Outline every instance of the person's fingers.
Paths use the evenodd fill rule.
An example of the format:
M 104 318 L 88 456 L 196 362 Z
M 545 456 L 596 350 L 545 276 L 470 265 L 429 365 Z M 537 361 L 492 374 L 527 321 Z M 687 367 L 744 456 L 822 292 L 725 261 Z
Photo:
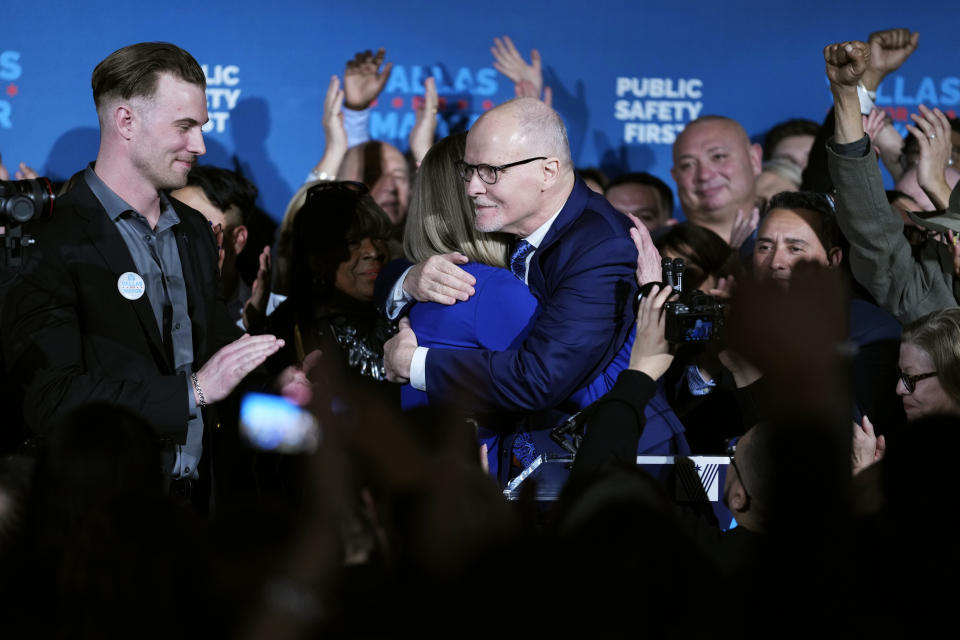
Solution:
M 440 274 L 450 276 L 454 279 L 472 286 L 476 283 L 476 278 L 458 266 L 458 264 L 465 264 L 470 260 L 460 254 L 446 254 L 450 259 L 442 258 L 434 262 L 434 266 Z
M 402 330 L 408 329 L 412 329 L 411 323 L 408 317 L 404 316 L 406 317 L 401 318 L 398 324 L 399 329 Z
M 915 114 L 910 114 L 910 118 L 921 131 L 929 138 L 933 133 L 935 136 L 935 131 L 934 124 L 927 119 L 923 113 L 919 114 L 913 113 Z
M 541 68 L 542 63 L 540 54 L 537 49 L 531 49 L 531 65 L 535 70 L 539 72 Z
M 651 310 L 653 303 L 653 298 L 659 291 L 658 285 L 653 285 L 648 294 L 641 299 L 638 306 L 637 325 L 637 332 L 644 331 L 650 321 L 651 315 Z
M 926 133 L 919 129 L 919 128 L 906 123 L 905 127 L 910 134 L 917 140 L 921 155 L 929 148 L 929 139 Z
M 459 252 L 451 252 L 453 253 L 443 254 L 442 258 L 443 257 L 447 260 L 456 264 L 465 264 L 469 262 L 469 258 L 463 254 Z
M 862 423 L 862 427 L 865 433 L 871 437 L 874 437 L 874 427 L 868 416 L 864 413 Z
M 734 228 L 740 228 L 744 221 L 744 214 L 742 209 L 738 209 L 736 214 L 734 220 L 733 224 Z
M 552 107 L 552 88 L 545 85 L 543 95 L 543 102 L 548 106 Z
M 653 297 L 653 311 L 659 315 L 662 311 L 664 306 L 667 301 L 674 293 L 673 288 L 668 286 L 659 291 L 657 295 Z
M 393 62 L 387 62 L 383 67 L 382 71 L 378 74 L 378 84 L 379 90 L 382 90 L 388 80 L 392 70 L 393 66 Z
M 437 109 L 438 97 L 435 78 L 431 76 L 424 80 L 424 86 L 425 90 L 424 99 L 424 105 L 428 112 L 431 110 L 435 113 Z

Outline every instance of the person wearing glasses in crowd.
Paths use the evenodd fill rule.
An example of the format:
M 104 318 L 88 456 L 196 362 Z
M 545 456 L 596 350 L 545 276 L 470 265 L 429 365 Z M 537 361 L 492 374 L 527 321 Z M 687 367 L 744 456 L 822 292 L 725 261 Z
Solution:
M 405 256 L 414 263 L 424 261 L 433 256 L 459 251 L 471 260 L 462 267 L 475 278 L 475 294 L 466 301 L 452 306 L 427 301 L 413 305 L 409 315 L 412 328 L 421 346 L 437 348 L 505 350 L 519 346 L 527 335 L 538 307 L 537 300 L 526 285 L 509 271 L 509 257 L 513 240 L 508 234 L 482 232 L 475 229 L 473 205 L 463 188 L 462 172 L 469 171 L 460 164 L 465 151 L 466 133 L 450 135 L 435 144 L 424 158 L 415 181 L 404 238 Z M 501 471 L 500 459 L 509 460 L 516 442 L 511 435 L 517 415 L 484 415 L 468 412 L 477 421 L 480 446 L 486 445 L 489 472 L 503 483 L 508 479 Z M 576 391 L 570 399 L 578 409 L 585 407 L 609 391 L 618 375 L 628 364 L 634 337 L 631 333 L 618 355 L 592 382 Z M 680 422 L 663 420 L 663 412 L 668 409 L 664 398 L 656 398 L 639 446 L 642 451 L 674 438 Z M 428 395 L 408 383 L 402 389 L 401 400 L 404 410 L 429 405 Z M 520 439 L 517 454 L 521 463 L 525 457 L 524 439 Z
M 474 209 L 473 227 L 482 232 L 500 232 L 515 238 L 508 264 L 515 277 L 527 286 L 539 305 L 523 342 L 503 350 L 423 348 L 407 323 L 401 323 L 401 331 L 384 346 L 387 377 L 425 392 L 432 406 L 453 402 L 475 411 L 509 411 L 533 413 L 556 409 L 561 416 L 572 412 L 567 399 L 606 368 L 623 346 L 634 323 L 633 302 L 637 292 L 636 272 L 638 251 L 630 235 L 631 222 L 598 194 L 591 192 L 574 174 L 565 128 L 558 114 L 539 100 L 520 97 L 486 112 L 468 133 L 463 160 L 456 165 Z M 467 256 L 452 252 L 418 263 L 403 274 L 385 300 L 388 313 L 395 318 L 413 301 L 451 304 L 475 294 L 477 279 L 456 265 L 468 263 Z M 647 235 L 645 239 L 658 277 L 660 260 Z M 555 427 L 557 415 L 541 415 L 543 427 Z
M 911 422 L 926 416 L 937 415 L 960 416 L 960 308 L 954 307 L 934 312 L 904 327 L 902 334 L 898 367 L 899 378 L 896 388 L 897 394 L 901 396 L 907 420 Z

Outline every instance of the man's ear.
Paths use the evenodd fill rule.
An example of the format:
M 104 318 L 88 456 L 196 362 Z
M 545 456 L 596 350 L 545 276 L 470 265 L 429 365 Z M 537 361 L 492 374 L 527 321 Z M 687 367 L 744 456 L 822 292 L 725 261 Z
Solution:
M 560 160 L 555 157 L 550 157 L 543 161 L 543 179 L 541 189 L 544 191 L 551 187 L 556 181 L 560 174 Z
M 749 146 L 749 152 L 751 164 L 753 170 L 754 176 L 759 176 L 762 172 L 762 158 L 763 151 L 761 145 L 755 143 Z
M 730 488 L 727 498 L 728 504 L 729 507 L 734 514 L 741 513 L 746 509 L 747 503 L 747 499 L 746 494 L 740 482 L 736 480 Z
M 112 120 L 113 124 L 120 136 L 129 141 L 133 136 L 134 124 L 136 117 L 134 110 L 128 103 L 119 103 L 112 109 Z
M 843 255 L 842 248 L 838 247 L 834 247 L 828 251 L 828 263 L 830 268 L 835 268 L 839 267 L 842 261 Z
M 232 238 L 234 254 L 239 255 L 246 245 L 248 237 L 248 229 L 243 225 L 239 225 L 233 229 Z

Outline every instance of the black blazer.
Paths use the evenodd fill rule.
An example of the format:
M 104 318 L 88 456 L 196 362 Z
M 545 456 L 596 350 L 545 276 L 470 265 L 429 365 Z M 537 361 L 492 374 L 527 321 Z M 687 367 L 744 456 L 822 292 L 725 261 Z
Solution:
M 138 271 L 121 235 L 80 174 L 69 192 L 56 200 L 53 217 L 26 230 L 37 239 L 10 285 L 2 311 L 3 351 L 12 380 L 25 386 L 24 418 L 33 431 L 42 433 L 62 414 L 79 405 L 99 401 L 122 406 L 149 420 L 161 436 L 183 443 L 188 419 L 188 381 L 176 372 L 162 344 L 161 335 L 146 294 L 133 302 L 121 296 L 117 284 L 121 273 Z M 194 371 L 220 347 L 238 336 L 240 332 L 230 321 L 219 295 L 217 248 L 207 220 L 196 211 L 171 198 L 181 222 L 174 227 L 186 286 L 194 347 Z

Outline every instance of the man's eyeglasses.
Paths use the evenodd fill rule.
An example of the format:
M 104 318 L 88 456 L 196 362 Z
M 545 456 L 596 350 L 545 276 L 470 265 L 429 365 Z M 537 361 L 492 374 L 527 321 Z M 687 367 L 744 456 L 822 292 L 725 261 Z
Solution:
M 938 372 L 935 371 L 921 374 L 911 375 L 905 373 L 898 368 L 897 370 L 899 378 L 908 394 L 912 394 L 915 390 L 918 381 L 937 376 Z
M 730 459 L 730 465 L 736 474 L 744 493 L 746 501 L 744 507 L 745 511 L 749 506 L 752 498 L 744 483 L 743 479 L 735 460 L 735 454 L 738 438 L 730 438 L 727 442 L 726 452 Z
M 491 185 L 496 183 L 499 177 L 499 173 L 505 169 L 539 160 L 548 159 L 545 157 L 534 157 L 507 164 L 497 166 L 486 164 L 480 164 L 474 165 L 459 161 L 455 162 L 455 166 L 461 178 L 466 182 L 470 181 L 475 170 L 482 181 Z

